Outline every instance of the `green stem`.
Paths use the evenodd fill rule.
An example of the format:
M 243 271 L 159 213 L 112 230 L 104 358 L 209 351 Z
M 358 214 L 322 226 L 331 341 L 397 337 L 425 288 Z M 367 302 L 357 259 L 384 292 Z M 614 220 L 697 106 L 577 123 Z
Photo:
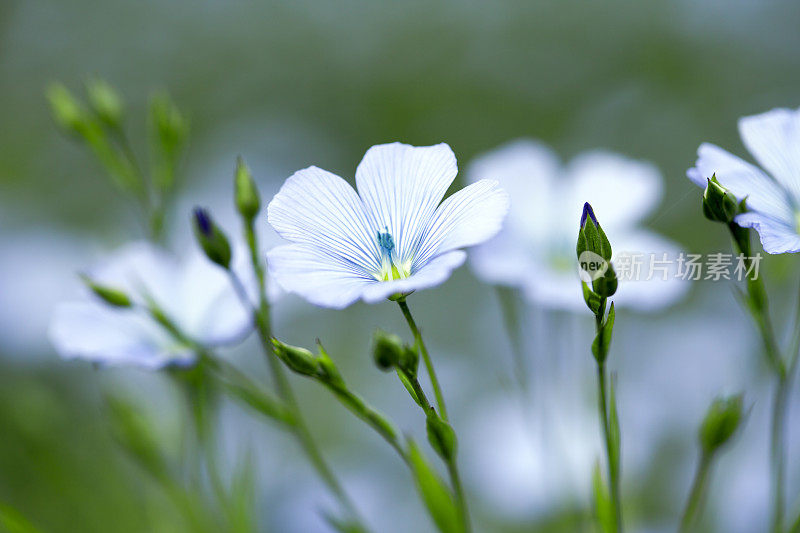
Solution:
M 470 531 L 470 521 L 468 509 L 458 469 L 455 455 L 443 460 L 446 464 L 451 482 L 456 498 L 456 502 L 466 531 Z M 429 401 L 426 394 L 417 377 L 401 369 L 398 369 L 405 377 L 410 384 L 421 408 L 426 417 L 430 416 L 434 416 L 438 417 L 435 410 Z
M 355 520 L 363 522 L 354 504 L 325 460 L 316 444 L 300 411 L 299 406 L 291 386 L 278 358 L 274 355 L 271 341 L 269 306 L 267 298 L 264 268 L 259 258 L 257 237 L 251 220 L 245 223 L 245 236 L 249 249 L 252 266 L 258 282 L 259 302 L 257 307 L 253 306 L 240 280 L 232 270 L 229 271 L 233 284 L 239 293 L 243 303 L 251 309 L 256 325 L 256 330 L 271 371 L 279 396 L 292 412 L 295 422 L 291 429 L 318 474 Z
M 444 399 L 438 379 L 435 372 L 431 358 L 422 338 L 420 331 L 416 324 L 404 297 L 397 301 L 405 318 L 415 338 L 415 340 L 421 352 L 434 392 L 438 409 L 441 417 L 444 421 L 448 421 L 448 417 L 445 404 Z
M 776 340 L 770 317 L 767 295 L 763 281 L 760 277 L 750 276 L 747 280 L 747 303 L 763 343 L 765 358 L 774 372 L 776 383 L 772 409 L 770 455 L 770 460 L 772 471 L 772 504 L 771 531 L 778 533 L 782 531 L 784 510 L 785 432 L 787 405 L 791 379 L 797 359 L 796 354 L 791 354 L 788 370 Z M 729 227 L 737 250 L 745 257 L 747 271 L 749 271 L 752 263 L 750 259 L 750 232 L 732 223 Z
M 616 455 L 614 452 L 609 423 L 607 400 L 607 377 L 605 363 L 598 362 L 597 370 L 598 372 L 598 403 L 599 413 L 606 449 L 608 470 L 609 490 L 614 505 L 615 521 L 617 531 L 622 533 L 622 519 L 619 476 L 619 469 L 614 458 Z
M 689 496 L 681 520 L 679 531 L 683 533 L 687 533 L 692 530 L 691 527 L 697 519 L 704 500 L 706 486 L 711 464 L 711 456 L 703 451 L 697 467 Z

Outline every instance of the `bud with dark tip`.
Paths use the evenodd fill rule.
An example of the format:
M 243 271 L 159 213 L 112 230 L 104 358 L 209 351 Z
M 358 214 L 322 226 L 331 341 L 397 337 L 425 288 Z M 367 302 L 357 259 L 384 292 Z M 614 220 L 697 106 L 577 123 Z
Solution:
M 723 398 L 717 398 L 713 401 L 706 414 L 699 431 L 699 440 L 704 453 L 709 454 L 714 452 L 726 443 L 734 434 L 740 425 L 743 415 L 743 398 L 740 394 L 731 397 Z
M 261 207 L 259 193 L 252 176 L 249 170 L 241 157 L 238 157 L 235 172 L 235 201 L 236 207 L 241 216 L 248 222 L 252 222 L 259 212 Z
M 737 198 L 721 185 L 714 174 L 707 181 L 708 183 L 703 195 L 703 212 L 706 218 L 712 221 L 727 223 L 731 223 L 739 211 L 739 207 Z
M 133 305 L 129 296 L 121 290 L 99 284 L 94 281 L 86 274 L 81 274 L 80 277 L 86 286 L 98 297 L 106 303 L 114 307 L 124 308 L 128 308 Z
M 300 374 L 311 376 L 319 376 L 320 368 L 317 359 L 310 351 L 303 348 L 289 345 L 283 343 L 276 338 L 272 338 L 271 341 L 276 355 L 292 370 Z
M 598 221 L 588 201 L 584 206 L 581 218 L 576 248 L 580 270 L 581 279 L 587 283 L 591 283 L 593 292 L 602 298 L 608 298 L 616 292 L 618 284 L 617 276 L 610 262 L 612 255 L 612 249 L 609 241 Z
M 214 222 L 207 210 L 202 208 L 196 207 L 193 212 L 193 220 L 194 232 L 197 240 L 207 257 L 213 262 L 226 269 L 228 269 L 230 265 L 232 255 L 230 245 L 226 236 Z
M 373 339 L 374 343 L 373 350 L 373 357 L 376 365 L 383 371 L 389 371 L 398 365 L 403 357 L 404 348 L 402 340 L 396 335 L 387 333 L 379 329 L 374 332 Z

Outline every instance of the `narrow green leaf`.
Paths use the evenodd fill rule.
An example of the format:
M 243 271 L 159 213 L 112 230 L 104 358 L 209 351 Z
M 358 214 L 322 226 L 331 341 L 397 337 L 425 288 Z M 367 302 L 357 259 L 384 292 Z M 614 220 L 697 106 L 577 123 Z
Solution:
M 397 374 L 401 382 L 404 386 L 414 401 L 418 406 L 422 407 L 422 404 L 417 396 L 413 386 L 409 380 L 403 372 L 399 369 L 397 369 Z
M 410 440 L 409 445 L 409 457 L 412 471 L 419 492 L 424 503 L 439 531 L 443 533 L 465 533 L 465 528 L 462 522 L 452 493 L 428 462 L 415 443 Z
M 602 478 L 599 461 L 595 463 L 593 470 L 593 476 L 594 510 L 598 528 L 601 533 L 615 533 L 615 524 L 613 504 L 607 490 L 607 487 Z

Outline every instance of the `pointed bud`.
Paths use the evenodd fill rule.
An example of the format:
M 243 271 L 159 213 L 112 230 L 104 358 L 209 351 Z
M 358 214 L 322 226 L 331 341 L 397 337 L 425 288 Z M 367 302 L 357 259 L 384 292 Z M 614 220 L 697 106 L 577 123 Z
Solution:
M 293 371 L 303 375 L 314 376 L 318 376 L 320 371 L 317 359 L 311 352 L 303 348 L 289 345 L 283 343 L 275 338 L 271 338 L 275 354 Z
M 410 376 L 416 377 L 417 375 L 419 364 L 419 351 L 414 347 L 405 344 L 399 363 L 399 367 Z
M 741 394 L 725 398 L 716 398 L 710 406 L 700 427 L 699 438 L 703 451 L 708 454 L 713 453 L 727 442 L 734 434 L 740 425 L 743 415 L 743 398 Z
M 149 103 L 149 108 L 151 127 L 159 144 L 164 151 L 168 153 L 174 153 L 186 138 L 188 131 L 188 121 L 173 102 L 168 93 L 164 92 L 159 92 L 152 96 Z
M 129 296 L 121 290 L 102 285 L 95 282 L 86 274 L 81 274 L 80 277 L 86 286 L 98 297 L 110 306 L 122 308 L 128 308 L 132 306 L 132 302 Z
M 193 212 L 193 220 L 194 232 L 197 240 L 207 257 L 213 262 L 226 269 L 229 269 L 231 258 L 231 249 L 227 238 L 214 222 L 207 210 L 202 208 L 196 207 Z
M 316 362 L 319 368 L 321 377 L 326 381 L 330 383 L 334 383 L 343 385 L 344 381 L 337 367 L 324 348 L 319 339 L 317 339 L 319 354 L 316 359 Z
M 124 112 L 124 105 L 121 97 L 117 91 L 109 84 L 105 81 L 100 79 L 94 79 L 87 82 L 86 88 L 89 103 L 92 109 L 101 121 L 110 126 L 116 128 L 120 127 Z
M 375 363 L 381 370 L 388 371 L 392 369 L 399 364 L 404 352 L 404 347 L 401 339 L 396 335 L 387 333 L 379 329 L 373 334 L 373 356 Z
M 579 266 L 579 273 L 582 281 L 588 284 L 591 283 L 594 294 L 601 298 L 606 298 L 615 294 L 618 284 L 617 276 L 610 262 L 612 254 L 612 249 L 609 241 L 598 221 L 590 204 L 586 202 L 581 217 L 576 249 Z M 585 293 L 585 298 L 591 309 L 592 306 Z
M 75 134 L 79 134 L 84 128 L 88 119 L 87 114 L 69 90 L 63 84 L 55 83 L 49 86 L 46 91 L 46 97 L 50 105 L 52 115 L 57 125 L 68 133 Z
M 429 442 L 436 453 L 447 462 L 455 456 L 457 444 L 456 434 L 450 425 L 439 417 L 436 413 L 430 412 L 427 417 L 426 424 L 427 435 Z
M 727 223 L 731 223 L 738 212 L 738 202 L 735 196 L 730 193 L 726 188 L 721 185 L 714 174 L 708 181 L 707 186 L 703 195 L 703 213 L 709 220 Z
M 235 202 L 237 209 L 240 214 L 246 221 L 251 222 L 257 215 L 261 208 L 259 193 L 251 174 L 248 168 L 241 157 L 238 157 L 235 173 Z

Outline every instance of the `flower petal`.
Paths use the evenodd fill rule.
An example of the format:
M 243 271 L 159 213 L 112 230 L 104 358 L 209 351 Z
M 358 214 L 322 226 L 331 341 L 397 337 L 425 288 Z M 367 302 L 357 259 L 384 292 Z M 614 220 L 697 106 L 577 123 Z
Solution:
M 94 302 L 68 302 L 56 307 L 49 331 L 49 338 L 60 355 L 66 359 L 81 359 L 106 365 L 132 365 L 152 369 L 156 369 L 172 364 L 181 366 L 191 364 L 195 358 L 194 352 L 187 347 L 174 343 L 148 319 L 131 310 L 110 309 Z
M 448 279 L 452 271 L 462 265 L 466 258 L 466 253 L 462 251 L 452 251 L 436 257 L 408 278 L 389 281 L 368 283 L 363 289 L 362 294 L 363 300 L 368 303 L 376 303 L 383 300 L 396 293 L 405 293 L 429 288 L 439 285 Z
M 457 249 L 478 244 L 496 235 L 500 230 L 509 208 L 509 196 L 505 191 L 499 188 L 497 180 L 481 180 L 451 195 L 440 205 L 425 232 L 412 264 L 411 271 L 415 272 L 422 267 L 434 256 Z
M 275 247 L 267 254 L 270 277 L 274 278 L 285 291 L 297 293 L 315 305 L 339 309 L 346 307 L 356 301 L 360 296 L 366 284 L 377 281 L 360 275 L 344 260 L 330 255 L 316 247 L 306 244 L 294 244 Z
M 373 234 L 387 229 L 392 236 L 401 260 L 407 260 L 417 247 L 428 222 L 434 214 L 445 193 L 457 174 L 456 158 L 449 146 L 443 143 L 426 147 L 416 147 L 399 143 L 375 145 L 369 149 L 356 170 L 356 181 L 358 192 L 364 204 Z
M 759 169 L 724 150 L 710 143 L 703 143 L 698 150 L 698 158 L 695 166 L 687 171 L 687 175 L 691 180 L 702 188 L 706 187 L 708 178 L 715 174 L 722 185 L 727 188 L 740 200 L 747 197 L 747 206 L 751 209 L 772 215 L 779 218 L 792 220 L 792 212 L 786 194 L 777 183 Z
M 795 201 L 800 203 L 800 110 L 791 110 L 778 108 L 756 116 L 744 117 L 739 120 L 739 126 L 740 134 L 745 145 L 761 165 L 770 172 L 775 179 L 791 192 Z
M 476 276 L 487 283 L 518 287 L 523 287 L 533 271 L 532 266 L 534 264 L 531 250 L 520 243 L 524 240 L 509 228 L 505 227 L 498 235 L 484 243 L 469 250 L 470 265 Z
M 663 190 L 661 174 L 655 166 L 647 162 L 633 160 L 617 154 L 603 151 L 594 151 L 582 154 L 574 158 L 567 167 L 568 182 L 572 186 L 570 211 L 559 216 L 573 215 L 570 220 L 579 220 L 581 209 L 585 202 L 590 202 L 604 228 L 620 228 L 629 227 L 645 218 L 659 204 Z M 577 232 L 577 221 L 575 227 Z
M 552 204 L 551 197 L 555 193 L 556 181 L 561 171 L 561 163 L 556 154 L 544 144 L 534 140 L 522 139 L 504 145 L 475 159 L 467 168 L 467 179 L 472 184 L 483 178 L 497 180 L 515 201 L 512 202 L 503 231 L 517 231 L 520 238 L 545 241 L 549 233 L 548 225 L 542 222 L 550 219 L 557 207 Z
M 737 216 L 735 220 L 740 226 L 753 228 L 758 232 L 764 250 L 769 254 L 795 253 L 800 251 L 800 236 L 794 226 L 785 222 L 761 213 L 753 212 L 749 212 Z
M 133 298 L 141 302 L 144 293 L 158 298 L 159 304 L 163 301 L 165 305 L 176 303 L 180 306 L 179 287 L 180 272 L 177 259 L 158 246 L 146 241 L 137 241 L 126 245 L 116 250 L 104 261 L 89 270 L 89 275 L 96 282 L 125 291 Z
M 221 346 L 235 344 L 241 341 L 253 328 L 252 312 L 245 307 L 225 271 L 210 261 L 195 249 L 184 263 L 180 280 L 181 307 L 180 313 L 173 317 L 190 337 L 205 346 Z M 257 289 L 253 287 L 246 287 L 246 291 L 255 293 Z M 235 251 L 244 255 L 245 250 L 240 248 Z M 251 301 L 255 299 L 254 295 L 249 295 Z
M 351 265 L 351 269 L 369 277 L 380 270 L 380 253 L 373 227 L 367 221 L 362 201 L 350 185 L 340 177 L 316 167 L 310 167 L 294 173 L 284 184 L 268 206 L 268 221 L 282 237 L 292 242 L 316 248 L 321 252 Z

